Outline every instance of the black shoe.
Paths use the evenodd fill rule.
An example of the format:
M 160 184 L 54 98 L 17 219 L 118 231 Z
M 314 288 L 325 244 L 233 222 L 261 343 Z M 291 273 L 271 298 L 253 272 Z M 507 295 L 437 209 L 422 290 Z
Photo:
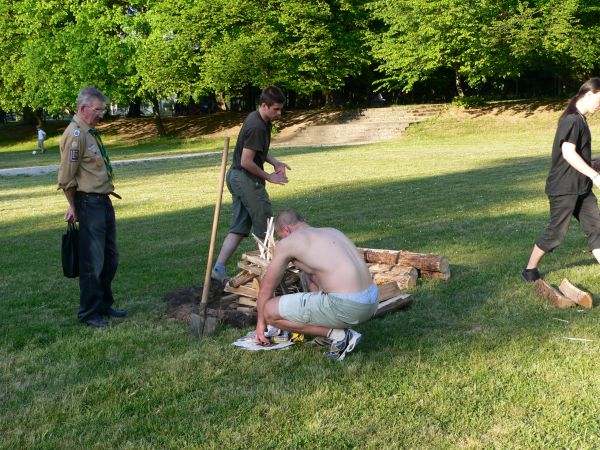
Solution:
M 109 322 L 99 317 L 95 317 L 84 320 L 83 323 L 88 325 L 91 326 L 100 328 L 109 326 Z
M 524 280 L 528 282 L 534 282 L 539 279 L 541 278 L 540 274 L 537 268 L 532 268 L 534 269 L 524 269 L 521 275 Z
M 127 316 L 127 312 L 123 310 L 117 310 L 110 308 L 109 310 L 102 314 L 105 316 L 117 318 L 122 318 Z

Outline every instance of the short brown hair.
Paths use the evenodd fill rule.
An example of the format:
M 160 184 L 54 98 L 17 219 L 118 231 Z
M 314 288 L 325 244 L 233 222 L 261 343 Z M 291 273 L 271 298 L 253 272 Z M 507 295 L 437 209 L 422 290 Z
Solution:
M 294 225 L 300 222 L 305 222 L 304 218 L 296 211 L 290 208 L 287 208 L 278 213 L 275 219 L 275 225 L 276 229 L 280 230 L 284 225 Z
M 259 102 L 260 104 L 264 103 L 268 106 L 272 106 L 275 103 L 279 103 L 284 104 L 286 99 L 282 91 L 276 86 L 272 85 L 265 88 L 262 92 L 260 96 Z

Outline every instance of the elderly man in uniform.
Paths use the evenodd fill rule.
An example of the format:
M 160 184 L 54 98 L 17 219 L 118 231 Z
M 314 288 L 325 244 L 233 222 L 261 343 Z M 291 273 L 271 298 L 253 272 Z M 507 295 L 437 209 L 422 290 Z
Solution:
M 328 342 L 331 350 L 325 354 L 331 360 L 341 360 L 357 346 L 363 336 L 348 327 L 370 319 L 378 308 L 378 290 L 362 257 L 350 239 L 337 229 L 312 227 L 294 210 L 288 209 L 281 212 L 276 218 L 275 229 L 282 239 L 277 245 L 261 285 L 257 301 L 257 317 L 256 338 L 259 343 L 267 344 L 269 340 L 265 337 L 266 325 L 270 324 L 280 329 L 317 336 L 320 340 L 314 339 L 318 343 Z M 305 292 L 273 297 L 274 291 L 281 281 L 285 270 L 291 261 L 309 280 L 309 292 Z
M 284 184 L 288 182 L 285 170 L 291 167 L 269 154 L 272 120 L 281 116 L 285 98 L 281 90 L 275 86 L 269 86 L 262 91 L 259 101 L 259 108 L 248 115 L 239 133 L 234 152 L 232 165 L 227 174 L 227 185 L 233 199 L 233 219 L 228 234 L 223 243 L 215 265 L 211 274 L 212 278 L 222 282 L 228 278 L 225 267 L 229 259 L 239 245 L 243 238 L 249 235 L 251 228 L 258 237 L 262 239 L 266 233 L 268 219 L 273 215 L 270 199 L 265 187 L 266 181 L 276 184 Z M 264 162 L 273 166 L 274 170 L 271 174 L 264 170 Z
M 101 91 L 93 87 L 88 87 L 81 90 L 77 99 L 77 112 L 61 137 L 60 144 L 61 161 L 58 176 L 58 188 L 63 190 L 68 203 L 64 221 L 79 222 L 80 300 L 78 318 L 81 322 L 94 327 L 105 327 L 109 323 L 102 317 L 125 317 L 127 312 L 112 308 L 113 300 L 111 284 L 117 270 L 119 258 L 116 236 L 115 214 L 109 195 L 121 198 L 114 192 L 112 168 L 108 154 L 95 127 L 104 115 L 106 104 L 110 101 Z

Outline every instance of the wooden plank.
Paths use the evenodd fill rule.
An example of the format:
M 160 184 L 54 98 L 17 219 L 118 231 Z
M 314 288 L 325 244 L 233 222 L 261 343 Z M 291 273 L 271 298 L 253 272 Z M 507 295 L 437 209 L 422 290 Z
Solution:
M 229 285 L 235 288 L 239 287 L 239 286 L 244 284 L 255 279 L 258 276 L 255 274 L 244 270 L 238 274 L 234 277 L 229 280 Z
M 559 287 L 560 292 L 574 302 L 583 307 L 589 309 L 593 308 L 593 300 L 591 294 L 578 288 L 565 278 L 561 283 Z
M 419 270 L 424 270 L 445 273 L 449 271 L 449 265 L 447 257 L 441 255 L 418 253 L 406 251 L 400 251 L 399 254 L 398 263 L 402 265 L 406 265 L 414 267 Z
M 382 284 L 378 285 L 379 294 L 378 297 L 378 301 L 381 302 L 397 296 L 401 294 L 402 292 L 398 285 L 394 280 L 390 282 L 386 282 Z
M 419 272 L 419 276 L 424 279 L 437 279 L 447 281 L 450 279 L 450 269 L 448 268 L 447 272 L 441 272 L 424 270 L 424 269 L 417 271 Z
M 381 317 L 386 314 L 408 306 L 413 302 L 413 298 L 411 294 L 401 294 L 397 296 L 382 302 L 378 306 L 376 313 L 375 312 L 374 317 Z
M 243 285 L 236 288 L 227 285 L 224 287 L 224 291 L 237 294 L 244 296 L 253 298 L 257 298 L 258 294 L 258 291 L 254 288 Z
M 242 297 L 244 296 L 240 297 L 239 296 L 238 303 L 241 305 L 253 307 L 256 307 L 257 303 L 257 300 L 253 298 L 247 297 Z
M 535 293 L 546 300 L 555 307 L 560 309 L 572 307 L 576 306 L 575 302 L 564 296 L 557 290 L 551 286 L 542 279 L 537 279 L 534 284 Z

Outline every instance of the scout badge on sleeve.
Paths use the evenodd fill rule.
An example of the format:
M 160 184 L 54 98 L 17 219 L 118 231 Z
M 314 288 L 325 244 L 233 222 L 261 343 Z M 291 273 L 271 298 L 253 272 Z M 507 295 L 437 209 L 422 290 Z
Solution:
M 77 162 L 79 158 L 79 146 L 78 139 L 71 141 L 70 156 L 70 161 L 73 162 Z M 80 130 L 77 129 L 73 131 L 73 136 L 77 138 L 80 136 Z

